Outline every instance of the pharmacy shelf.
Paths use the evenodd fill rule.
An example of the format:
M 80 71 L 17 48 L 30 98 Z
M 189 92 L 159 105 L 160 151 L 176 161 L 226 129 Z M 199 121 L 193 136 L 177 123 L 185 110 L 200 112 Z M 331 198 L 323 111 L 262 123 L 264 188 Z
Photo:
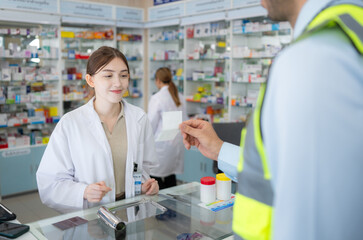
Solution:
M 184 59 L 154 59 L 156 60 L 152 59 L 154 60 L 150 60 L 150 62 L 162 62 L 177 61 L 184 61 Z
M 51 122 L 45 123 L 47 122 L 43 122 L 39 123 L 41 122 L 27 123 L 17 124 L 13 126 L 0 126 L 0 129 L 3 129 L 16 128 L 30 126 L 39 125 L 43 125 L 39 127 L 41 127 L 46 124 L 55 124 L 59 121 L 56 122 Z
M 116 37 L 117 39 L 116 43 L 117 47 L 121 52 L 125 54 L 127 60 L 128 60 L 130 71 L 130 75 L 129 92 L 137 97 L 130 96 L 126 97 L 127 101 L 141 108 L 145 109 L 145 93 L 145 86 L 144 77 L 145 79 L 144 62 L 145 57 L 144 50 L 144 40 L 145 38 L 143 29 L 129 28 L 121 27 L 117 27 L 116 30 L 117 34 Z
M 9 151 L 14 150 L 20 150 L 26 148 L 37 148 L 42 147 L 42 148 L 47 146 L 47 144 L 36 144 L 34 145 L 23 146 L 17 147 L 8 148 L 0 149 L 0 152 L 5 152 L 11 150 Z
M 227 112 L 228 106 L 227 95 L 228 97 L 228 84 L 230 80 L 229 67 L 231 60 L 229 42 L 230 37 L 229 32 L 230 31 L 229 22 L 224 20 L 216 22 L 190 25 L 186 27 L 185 53 L 186 57 L 185 63 L 186 65 L 185 69 L 184 94 L 188 97 L 193 96 L 194 99 L 218 99 L 217 102 L 223 102 L 223 104 L 219 104 L 215 102 L 193 101 L 187 99 L 187 115 L 202 115 L 206 113 L 214 115 L 209 118 L 216 121 L 227 121 L 228 116 Z M 214 30 L 216 34 L 211 34 L 212 25 Z M 202 33 L 210 35 L 197 36 Z
M 148 77 L 149 81 L 148 84 L 149 88 L 148 95 L 148 100 L 152 95 L 152 94 L 157 92 L 158 90 L 155 84 L 155 79 L 154 79 L 156 70 L 162 67 L 167 67 L 172 71 L 173 77 L 181 78 L 185 79 L 184 73 L 185 55 L 184 57 L 185 42 L 184 38 L 185 34 L 184 32 L 184 28 L 178 25 L 172 25 L 174 26 L 157 27 L 149 29 L 148 54 L 149 58 L 148 60 L 149 66 Z M 183 93 L 184 89 L 184 81 L 174 81 L 179 92 Z

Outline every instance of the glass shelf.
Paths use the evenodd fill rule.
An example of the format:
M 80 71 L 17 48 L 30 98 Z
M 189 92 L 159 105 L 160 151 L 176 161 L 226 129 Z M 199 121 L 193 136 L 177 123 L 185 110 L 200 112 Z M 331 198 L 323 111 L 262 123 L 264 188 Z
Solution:
M 150 43 L 178 43 L 183 40 L 185 39 L 174 39 L 172 40 L 164 40 L 150 41 Z

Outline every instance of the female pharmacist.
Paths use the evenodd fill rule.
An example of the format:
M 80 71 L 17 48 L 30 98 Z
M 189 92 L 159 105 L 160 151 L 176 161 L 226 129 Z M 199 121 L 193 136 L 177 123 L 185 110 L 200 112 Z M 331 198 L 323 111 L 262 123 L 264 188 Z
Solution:
M 159 91 L 151 97 L 148 107 L 148 116 L 152 126 L 154 136 L 157 137 L 161 130 L 162 126 L 162 113 L 169 111 L 182 111 L 183 115 L 183 120 L 187 119 L 185 107 L 185 101 L 182 95 L 178 92 L 176 87 L 172 80 L 172 74 L 169 68 L 164 67 L 157 70 L 155 76 L 155 83 Z M 161 189 L 176 186 L 176 178 L 175 174 L 179 174 L 183 172 L 184 164 L 184 147 L 180 133 L 171 141 L 156 142 L 155 147 L 160 166 L 151 170 L 151 176 L 157 180 Z
M 67 212 L 110 202 L 127 197 L 135 196 L 134 171 L 142 176 L 142 182 L 141 192 L 149 195 L 158 193 L 159 188 L 157 182 L 149 177 L 150 170 L 157 165 L 153 135 L 151 127 L 146 114 L 138 107 L 128 104 L 122 97 L 129 85 L 129 67 L 125 57 L 119 50 L 109 47 L 101 47 L 90 56 L 87 65 L 86 81 L 90 87 L 94 89 L 95 95 L 88 103 L 64 115 L 53 132 L 40 164 L 37 174 L 37 180 L 40 197 L 44 204 L 61 212 Z

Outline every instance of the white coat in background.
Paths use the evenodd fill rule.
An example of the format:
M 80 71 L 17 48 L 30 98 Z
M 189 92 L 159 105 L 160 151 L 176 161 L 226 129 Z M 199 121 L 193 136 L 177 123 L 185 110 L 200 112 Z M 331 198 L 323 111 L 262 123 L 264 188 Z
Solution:
M 48 206 L 61 212 L 67 212 L 91 207 L 115 201 L 115 182 L 113 162 L 111 149 L 99 117 L 94 108 L 93 102 L 94 98 L 86 104 L 64 115 L 57 125 L 51 136 L 50 140 L 42 158 L 40 165 L 37 172 L 37 182 L 39 192 L 42 202 Z M 143 110 L 130 104 L 123 100 L 124 111 L 126 124 L 127 138 L 127 154 L 125 180 L 125 198 L 134 197 L 133 162 L 138 163 L 138 168 L 142 170 L 143 182 L 150 178 L 150 169 L 157 166 L 157 162 L 154 145 L 154 140 L 152 130 L 146 114 Z M 100 203 L 90 203 L 82 197 L 86 188 L 89 184 L 103 181 L 113 190 L 106 194 Z M 120 171 L 125 171 L 125 169 L 120 169 Z
M 164 177 L 168 176 L 172 174 L 179 174 L 183 173 L 184 167 L 184 147 L 180 131 L 177 136 L 171 141 L 155 142 L 155 148 L 159 162 L 159 167 L 152 169 L 150 175 L 158 177 Z M 173 111 L 182 111 L 183 115 L 183 121 L 187 120 L 186 109 L 186 104 L 183 96 L 179 92 L 179 98 L 182 106 L 177 107 L 168 89 L 168 86 L 164 86 L 155 94 L 151 97 L 148 106 L 148 117 L 152 127 L 155 138 L 157 138 L 162 129 L 162 112 Z

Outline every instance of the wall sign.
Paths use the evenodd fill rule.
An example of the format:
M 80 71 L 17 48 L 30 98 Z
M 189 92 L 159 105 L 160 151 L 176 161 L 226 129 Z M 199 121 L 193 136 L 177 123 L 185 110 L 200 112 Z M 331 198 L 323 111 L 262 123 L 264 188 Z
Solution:
M 1 0 L 0 3 L 0 8 L 20 9 L 25 10 L 37 11 L 42 12 L 57 13 L 58 11 L 58 5 L 57 0 Z
M 168 3 L 179 1 L 180 0 L 154 0 L 154 6 Z
M 186 13 L 191 15 L 196 14 L 207 12 L 220 10 L 227 9 L 231 8 L 231 0 L 196 0 L 194 1 L 190 1 L 186 2 Z
M 241 7 L 254 4 L 260 4 L 260 0 L 233 0 L 233 7 Z
M 172 4 L 164 6 L 152 7 L 148 9 L 148 20 L 150 21 L 162 19 L 169 18 L 173 17 L 174 18 L 180 17 L 184 15 L 184 3 L 174 3 L 176 4 Z
M 61 1 L 60 4 L 60 9 L 62 14 L 78 15 L 90 17 L 95 17 L 111 19 L 113 18 L 112 11 L 112 6 L 101 5 L 95 4 L 85 3 L 79 2 Z
M 144 20 L 143 11 L 143 9 L 129 8 L 125 8 L 117 7 L 116 10 L 116 19 L 119 21 L 136 21 L 140 22 Z
M 31 152 L 30 148 L 25 148 L 23 149 L 18 149 L 10 150 L 2 152 L 2 156 L 5 158 L 14 157 L 18 156 L 29 155 Z

